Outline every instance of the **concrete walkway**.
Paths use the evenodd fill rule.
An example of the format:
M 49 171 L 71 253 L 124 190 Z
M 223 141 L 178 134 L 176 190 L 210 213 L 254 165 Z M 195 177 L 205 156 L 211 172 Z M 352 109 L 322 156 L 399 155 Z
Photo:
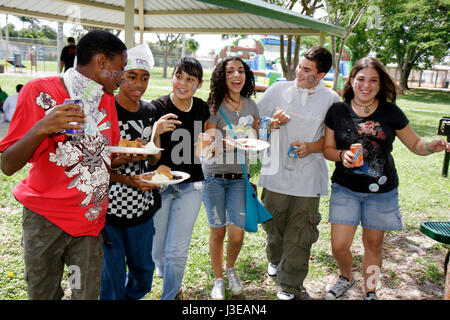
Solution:
M 4 138 L 6 135 L 8 130 L 9 124 L 10 123 L 0 122 L 0 136 L 0 140 Z M 2 117 L 3 114 L 0 114 L 0 117 L 1 119 Z M 0 121 L 2 120 L 0 119 Z

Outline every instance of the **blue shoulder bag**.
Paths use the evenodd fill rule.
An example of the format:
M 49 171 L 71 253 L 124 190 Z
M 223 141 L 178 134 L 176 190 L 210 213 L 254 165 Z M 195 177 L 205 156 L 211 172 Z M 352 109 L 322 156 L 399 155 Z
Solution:
M 237 150 L 238 156 L 241 163 L 242 170 L 244 174 L 246 181 L 246 215 L 245 230 L 248 232 L 258 232 L 258 223 L 263 223 L 273 218 L 272 216 L 265 208 L 260 202 L 254 189 L 248 177 L 247 173 L 245 169 L 245 165 L 241 155 L 240 150 Z M 236 135 L 235 135 L 231 124 L 226 116 L 219 107 L 219 110 L 226 121 L 231 131 L 233 137 L 236 141 Z

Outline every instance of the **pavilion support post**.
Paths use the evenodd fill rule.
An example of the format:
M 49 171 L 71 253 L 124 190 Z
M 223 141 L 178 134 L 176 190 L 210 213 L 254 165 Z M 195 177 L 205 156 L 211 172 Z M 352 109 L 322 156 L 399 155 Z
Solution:
M 144 30 L 145 26 L 144 15 L 144 0 L 138 0 L 139 16 L 139 20 L 140 38 L 140 44 L 143 44 L 144 42 Z
M 134 38 L 134 20 L 135 4 L 135 0 L 125 0 L 125 46 L 126 44 L 127 48 L 131 48 L 134 47 L 135 43 Z
M 320 32 L 319 39 L 319 45 L 323 47 L 325 43 L 325 34 L 324 32 Z
M 60 70 L 60 58 L 62 50 L 64 46 L 64 38 L 63 29 L 64 23 L 62 22 L 58 22 L 57 35 L 57 72 L 61 71 Z

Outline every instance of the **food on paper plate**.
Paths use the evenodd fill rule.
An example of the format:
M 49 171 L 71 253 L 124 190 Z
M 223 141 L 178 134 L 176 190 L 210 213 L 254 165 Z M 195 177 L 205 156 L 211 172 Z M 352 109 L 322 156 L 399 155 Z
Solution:
M 168 178 L 168 180 L 172 180 L 173 176 L 169 167 L 164 165 L 161 165 L 157 168 L 156 173 L 156 174 L 160 174 Z
M 147 173 L 140 175 L 140 179 L 145 180 L 151 181 L 153 177 L 155 174 L 155 172 L 150 172 L 148 173 Z
M 124 147 L 141 148 L 146 146 L 141 142 L 137 140 L 135 140 L 121 139 L 119 142 L 119 147 Z
M 173 180 L 178 180 L 183 178 L 180 176 L 173 175 L 171 169 L 168 167 L 164 165 L 160 165 L 155 171 L 141 175 L 141 179 L 144 180 L 161 183 L 159 182 L 167 182 Z
M 241 141 L 236 141 L 236 144 L 240 146 L 241 147 L 250 149 L 253 148 L 253 149 L 256 148 L 256 145 L 250 143 L 249 141 L 245 140 L 239 140 Z

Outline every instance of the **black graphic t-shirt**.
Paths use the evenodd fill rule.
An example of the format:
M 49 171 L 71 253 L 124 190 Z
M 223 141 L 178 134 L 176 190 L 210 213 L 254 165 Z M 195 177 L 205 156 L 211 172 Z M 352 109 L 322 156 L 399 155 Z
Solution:
M 65 70 L 64 68 L 65 71 L 73 67 L 76 54 L 76 45 L 69 45 L 64 47 L 61 53 L 60 59 L 64 62 Z
M 173 131 L 166 132 L 161 135 L 161 147 L 163 149 L 159 163 L 170 167 L 172 171 L 182 171 L 190 174 L 190 178 L 184 182 L 194 182 L 204 180 L 200 159 L 195 154 L 195 144 L 200 133 L 204 131 L 204 124 L 210 116 L 209 105 L 200 98 L 194 97 L 191 109 L 185 112 L 178 109 L 172 102 L 169 94 L 152 101 L 159 111 L 161 116 L 170 113 L 176 114 L 182 123 Z
M 109 201 L 106 219 L 106 224 L 118 227 L 127 227 L 142 224 L 151 218 L 161 205 L 161 199 L 158 189 L 153 189 L 145 192 L 118 182 L 110 182 Z M 121 139 L 133 140 L 140 138 L 146 141 L 150 141 L 152 130 L 152 126 L 159 118 L 157 109 L 151 103 L 140 100 L 140 109 L 136 112 L 131 112 L 123 108 L 116 101 L 116 107 L 120 131 Z M 124 175 L 136 175 L 155 170 L 157 167 L 150 166 L 147 161 L 141 161 L 137 162 L 131 162 L 123 165 L 118 173 Z
M 400 108 L 396 105 L 385 101 L 380 101 L 377 110 L 367 117 L 360 117 L 353 110 L 349 101 L 333 103 L 328 111 L 325 120 L 325 124 L 334 131 L 337 150 L 349 150 L 352 143 L 361 143 L 363 147 L 363 157 L 364 163 L 362 167 L 356 167 L 352 169 L 345 168 L 341 161 L 337 162 L 331 180 L 353 191 L 365 193 L 376 192 L 382 193 L 390 191 L 398 186 L 398 177 L 395 166 L 394 160 L 391 154 L 397 130 L 403 129 L 409 122 L 407 118 Z

